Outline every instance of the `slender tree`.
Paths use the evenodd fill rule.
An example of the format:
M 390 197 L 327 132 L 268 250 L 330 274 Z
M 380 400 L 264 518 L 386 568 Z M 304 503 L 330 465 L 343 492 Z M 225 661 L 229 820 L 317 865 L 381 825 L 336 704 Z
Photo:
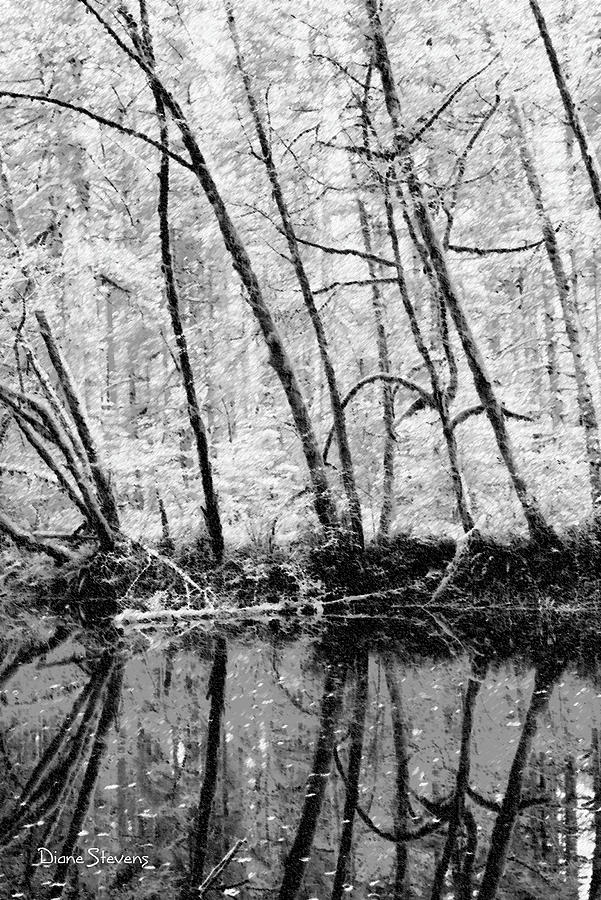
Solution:
M 601 172 L 595 151 L 586 130 L 585 124 L 574 100 L 549 32 L 541 7 L 538 0 L 529 0 L 530 6 L 537 24 L 545 49 L 562 101 L 568 122 L 575 136 L 579 146 L 585 168 L 589 179 L 595 203 L 598 213 L 601 219 Z
M 540 180 L 532 151 L 528 143 L 523 118 L 515 98 L 511 98 L 511 110 L 517 133 L 521 161 L 529 188 L 531 192 L 543 234 L 547 255 L 553 274 L 558 298 L 561 306 L 565 327 L 574 367 L 579 413 L 585 433 L 586 450 L 593 507 L 595 511 L 601 499 L 601 448 L 597 415 L 584 359 L 578 314 L 573 291 L 563 265 L 556 232 L 546 208 Z
M 417 224 L 437 278 L 439 287 L 457 331 L 479 396 L 494 433 L 501 456 L 509 473 L 517 496 L 522 506 L 532 537 L 538 541 L 547 542 L 555 540 L 554 534 L 544 517 L 537 500 L 528 487 L 518 468 L 515 453 L 501 406 L 495 392 L 481 353 L 457 293 L 442 245 L 437 235 L 402 125 L 401 107 L 378 6 L 376 0 L 365 0 L 374 48 L 374 62 L 380 73 L 387 112 L 392 126 L 395 148 L 402 165 L 402 174 L 407 183 Z
M 265 298 L 245 245 L 240 237 L 190 124 L 180 104 L 143 57 L 123 40 L 89 0 L 78 0 L 99 23 L 122 51 L 145 73 L 154 89 L 160 94 L 165 108 L 178 128 L 189 159 L 186 165 L 195 175 L 214 213 L 225 247 L 244 286 L 249 304 L 259 326 L 268 350 L 269 360 L 283 387 L 303 449 L 314 493 L 316 514 L 321 524 L 326 527 L 334 527 L 338 520 L 313 425 L 297 376 Z
M 189 422 L 195 441 L 206 505 L 204 512 L 213 553 L 218 563 L 223 559 L 224 543 L 221 519 L 206 430 L 198 400 L 195 379 L 180 310 L 180 301 L 173 256 L 169 206 L 170 198 L 170 159 L 168 151 L 170 137 L 164 102 L 160 91 L 151 79 L 151 85 L 160 132 L 161 151 L 159 177 L 158 213 L 162 269 L 167 303 L 177 350 L 182 380 L 186 396 Z M 139 37 L 134 23 L 130 21 L 130 32 L 139 52 L 153 72 L 155 71 L 155 56 L 147 9 L 145 0 L 139 0 L 142 33 Z
M 284 194 L 268 136 L 255 95 L 251 78 L 242 50 L 231 0 L 225 0 L 225 5 L 229 29 L 235 52 L 237 68 L 240 74 L 261 152 L 261 159 L 267 172 L 274 199 L 279 212 L 283 231 L 302 296 L 314 330 L 328 389 L 341 464 L 343 484 L 348 501 L 353 532 L 359 543 L 363 545 L 363 532 L 360 506 L 347 430 L 343 405 L 323 323 L 317 308 L 307 272 L 302 257 L 294 226 Z

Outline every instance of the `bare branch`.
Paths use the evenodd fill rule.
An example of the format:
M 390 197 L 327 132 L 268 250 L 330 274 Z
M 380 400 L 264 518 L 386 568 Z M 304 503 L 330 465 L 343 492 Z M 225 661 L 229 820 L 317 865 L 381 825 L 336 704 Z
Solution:
M 232 848 L 226 853 L 222 859 L 211 871 L 198 888 L 198 893 L 199 899 L 203 897 L 225 869 L 241 846 L 245 843 L 246 839 L 243 838 L 236 841 Z
M 395 262 L 381 257 L 377 255 L 352 248 L 337 248 L 310 241 L 297 236 L 298 243 L 318 249 L 328 254 L 341 255 L 349 255 L 373 262 L 392 268 L 396 268 Z
M 322 287 L 313 291 L 314 296 L 326 293 L 340 287 L 361 286 L 372 286 L 375 284 L 397 284 L 397 279 L 393 277 L 385 278 L 374 277 L 373 279 L 361 279 L 346 281 L 336 281 Z
M 144 133 L 128 127 L 92 111 L 82 106 L 58 99 L 36 94 L 31 94 L 0 90 L 0 98 L 20 99 L 48 104 L 80 114 L 100 124 L 129 136 L 134 137 L 167 154 L 187 170 L 192 170 L 191 164 L 183 157 Z
M 483 405 L 479 404 L 474 406 L 467 408 L 459 413 L 452 419 L 451 424 L 452 429 L 455 429 L 458 425 L 462 424 L 471 417 L 479 415 L 485 412 Z M 505 417 L 517 419 L 523 421 L 535 421 L 532 417 L 525 414 L 520 414 L 512 411 L 503 405 L 501 409 Z
M 499 247 L 483 248 L 475 246 L 467 246 L 452 244 L 448 244 L 448 250 L 457 253 L 471 254 L 479 256 L 511 254 L 521 252 L 532 249 L 536 249 L 544 244 L 544 239 L 539 241 L 524 243 L 523 245 L 512 247 Z
M 357 803 L 356 808 L 357 814 L 367 827 L 379 837 L 392 843 L 400 843 L 415 840 L 433 833 L 443 827 L 446 823 L 446 819 L 437 819 L 431 822 L 425 823 L 409 831 L 404 831 L 396 834 L 392 832 L 383 830 L 377 826 L 366 812 Z M 337 748 L 335 746 L 333 753 L 336 767 L 344 783 L 346 784 L 346 775 L 343 768 Z
M 342 404 L 344 409 L 348 404 L 364 386 L 379 381 L 383 381 L 400 385 L 410 390 L 416 391 L 420 395 L 420 399 L 426 407 L 435 408 L 433 397 L 425 388 L 409 379 L 384 372 L 381 372 L 374 375 L 367 376 L 352 387 L 344 398 Z M 329 433 L 324 446 L 323 454 L 324 462 L 327 458 L 333 437 L 333 428 Z
M 437 110 L 433 112 L 419 128 L 413 130 L 407 139 L 410 144 L 420 139 L 423 135 L 434 123 L 451 104 L 461 91 L 494 63 L 500 54 L 497 52 L 489 62 L 458 85 L 449 95 Z
M 75 554 L 67 548 L 48 540 L 37 538 L 0 512 L 0 531 L 8 535 L 16 545 L 33 552 L 42 552 L 50 556 L 60 563 L 64 563 L 68 561 L 72 561 L 77 558 Z
M 445 211 L 447 218 L 447 223 L 443 239 L 443 246 L 448 249 L 458 200 L 459 192 L 464 181 L 469 155 L 481 135 L 500 104 L 500 96 L 497 94 L 496 100 L 482 118 L 477 128 L 467 143 L 458 160 L 457 165 L 457 172 L 451 192 L 450 202 L 445 202 Z

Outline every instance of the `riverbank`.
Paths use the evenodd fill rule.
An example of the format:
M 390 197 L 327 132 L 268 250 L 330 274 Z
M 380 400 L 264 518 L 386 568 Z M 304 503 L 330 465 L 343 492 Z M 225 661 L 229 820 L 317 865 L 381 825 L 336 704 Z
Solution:
M 12 568 L 6 565 L 1 590 L 7 603 L 12 592 L 27 595 L 33 608 L 47 607 L 57 614 L 66 611 L 88 621 L 124 614 L 170 615 L 185 610 L 210 616 L 222 611 L 277 610 L 284 614 L 337 616 L 393 615 L 431 604 L 469 605 L 473 598 L 492 609 L 505 606 L 508 596 L 519 605 L 535 606 L 578 601 L 579 596 L 601 599 L 601 542 L 599 525 L 590 523 L 561 533 L 555 542 L 543 546 L 523 537 L 503 541 L 475 530 L 458 542 L 445 538 L 418 539 L 404 535 L 359 550 L 347 541 L 318 539 L 260 554 L 254 548 L 233 553 L 219 566 L 212 564 L 208 550 L 201 544 L 169 556 L 137 544 L 126 545 L 118 552 L 108 554 L 92 549 L 82 550 L 79 560 L 57 567 L 38 556 L 14 558 Z

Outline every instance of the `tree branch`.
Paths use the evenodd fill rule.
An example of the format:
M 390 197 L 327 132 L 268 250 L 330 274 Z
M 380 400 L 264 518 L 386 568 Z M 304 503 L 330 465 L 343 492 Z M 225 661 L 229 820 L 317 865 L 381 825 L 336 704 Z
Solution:
M 457 253 L 470 254 L 479 256 L 496 255 L 511 254 L 525 251 L 531 249 L 536 249 L 544 244 L 544 240 L 538 240 L 540 241 L 528 242 L 520 246 L 510 247 L 497 247 L 483 248 L 476 246 L 466 246 L 448 243 L 448 250 Z
M 426 120 L 422 126 L 410 133 L 407 139 L 410 144 L 421 138 L 424 134 L 444 112 L 463 89 L 493 64 L 500 54 L 496 53 L 489 62 L 458 85 L 449 95 L 436 111 L 433 112 Z
M 482 414 L 485 410 L 483 405 L 479 404 L 474 406 L 467 408 L 459 413 L 452 419 L 451 424 L 452 429 L 455 429 L 458 425 L 462 424 L 471 417 Z M 505 406 L 501 406 L 502 413 L 507 418 L 512 418 L 530 422 L 534 421 L 533 417 L 524 414 L 520 414 L 512 411 Z
M 0 98 L 19 99 L 48 104 L 80 114 L 94 121 L 98 124 L 103 125 L 129 136 L 142 141 L 167 154 L 186 169 L 191 170 L 193 166 L 186 159 L 144 133 L 114 121 L 90 110 L 85 107 L 55 98 L 48 97 L 44 95 L 9 91 L 0 89 Z
M 441 819 L 436 821 L 425 823 L 409 831 L 405 831 L 395 835 L 393 832 L 386 831 L 378 827 L 364 810 L 357 803 L 356 808 L 357 814 L 364 824 L 378 836 L 387 841 L 393 843 L 400 843 L 415 840 L 433 833 L 443 827 L 446 823 L 445 819 Z M 346 786 L 346 774 L 344 771 L 337 748 L 335 746 L 333 753 L 336 766 L 341 778 Z
M 352 248 L 338 248 L 325 245 L 305 239 L 297 237 L 298 242 L 304 245 L 312 247 L 328 254 L 341 255 L 349 255 L 380 264 L 387 267 L 396 268 L 396 264 L 392 261 L 371 253 L 369 253 Z
M 51 541 L 35 537 L 15 523 L 0 511 L 0 531 L 9 536 L 16 545 L 33 552 L 42 552 L 54 558 L 59 563 L 63 563 L 76 560 L 77 556 L 68 549 Z
M 375 277 L 368 279 L 361 279 L 346 281 L 336 281 L 317 289 L 313 291 L 314 296 L 326 293 L 340 287 L 363 286 L 372 286 L 375 284 L 396 284 L 398 280 L 394 277 Z
M 420 395 L 420 399 L 426 407 L 435 408 L 433 399 L 430 393 L 424 388 L 417 383 L 403 377 L 381 372 L 374 375 L 368 376 L 360 381 L 351 388 L 342 401 L 342 407 L 345 408 L 348 404 L 364 386 L 379 381 L 383 381 L 398 384 L 410 390 L 416 391 Z M 325 443 L 323 453 L 324 462 L 326 461 L 334 435 L 333 428 L 331 428 Z

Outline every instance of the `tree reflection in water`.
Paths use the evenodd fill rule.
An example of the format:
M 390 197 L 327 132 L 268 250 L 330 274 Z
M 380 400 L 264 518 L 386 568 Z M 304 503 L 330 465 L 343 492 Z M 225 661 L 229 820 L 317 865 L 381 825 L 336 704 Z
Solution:
M 1 742 L 4 775 L 0 785 L 0 896 L 38 898 L 239 896 L 278 896 L 284 900 L 343 897 L 446 900 L 601 897 L 601 791 L 599 678 L 596 661 L 573 647 L 567 655 L 554 644 L 538 655 L 499 654 L 474 643 L 454 653 L 451 640 L 420 651 L 406 638 L 331 629 L 286 640 L 256 633 L 247 639 L 225 634 L 170 640 L 144 652 L 122 640 L 108 648 L 93 634 L 75 641 L 66 635 L 37 649 L 13 647 L 0 668 L 4 675 Z M 51 866 L 40 866 L 40 846 L 54 854 Z

